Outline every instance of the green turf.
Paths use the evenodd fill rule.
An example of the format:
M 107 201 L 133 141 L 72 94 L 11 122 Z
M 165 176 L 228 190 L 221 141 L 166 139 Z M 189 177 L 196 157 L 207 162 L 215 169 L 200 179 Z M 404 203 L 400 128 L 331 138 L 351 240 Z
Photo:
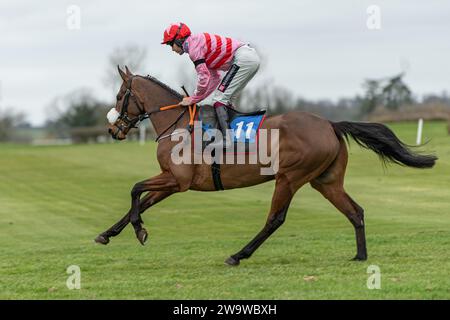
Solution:
M 175 195 L 147 211 L 142 217 L 151 236 L 146 246 L 140 246 L 130 226 L 107 246 L 94 245 L 93 238 L 117 221 L 129 208 L 131 187 L 136 182 L 159 173 L 155 157 L 155 144 L 120 143 L 97 145 L 38 147 L 0 144 L 0 299 L 244 299 L 450 299 L 450 140 L 443 122 L 426 123 L 424 129 L 424 136 L 433 140 L 423 149 L 436 152 L 440 159 L 433 170 L 421 170 L 391 166 L 384 170 L 375 154 L 352 144 L 346 182 L 346 190 L 365 210 L 369 259 L 365 262 L 348 261 L 356 254 L 353 228 L 345 217 L 308 185 L 298 191 L 290 208 L 286 223 L 248 260 L 243 260 L 239 267 L 227 267 L 222 261 L 243 247 L 263 226 L 269 207 L 273 182 L 251 188 L 212 193 L 191 192 Z M 81 269 L 81 290 L 69 290 L 66 286 L 66 268 L 77 264 Z M 405 142 L 414 144 L 416 123 L 405 123 L 391 126 Z M 381 290 L 369 290 L 366 285 L 369 265 L 378 265 L 381 270 Z

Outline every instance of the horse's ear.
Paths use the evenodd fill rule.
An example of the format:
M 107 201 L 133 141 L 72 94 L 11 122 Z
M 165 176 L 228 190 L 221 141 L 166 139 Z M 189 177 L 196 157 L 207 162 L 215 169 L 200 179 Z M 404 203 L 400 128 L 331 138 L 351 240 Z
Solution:
M 126 65 L 125 64 L 125 68 L 127 76 L 132 76 L 133 75 L 130 71 Z
M 118 71 L 120 75 L 124 82 L 127 82 L 128 81 L 128 77 L 127 74 L 125 74 L 120 68 L 118 64 L 117 69 L 118 67 Z

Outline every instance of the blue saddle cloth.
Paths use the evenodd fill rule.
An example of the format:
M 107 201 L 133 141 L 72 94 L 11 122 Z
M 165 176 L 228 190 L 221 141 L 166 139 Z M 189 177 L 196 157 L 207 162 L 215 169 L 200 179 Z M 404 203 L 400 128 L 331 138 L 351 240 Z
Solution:
M 266 110 L 259 110 L 254 112 L 246 113 L 238 111 L 230 107 L 227 108 L 229 119 L 229 129 L 232 129 L 234 133 L 234 143 L 245 143 L 248 147 L 248 144 L 256 143 L 257 139 L 257 133 L 265 117 Z M 215 111 L 213 106 L 206 105 L 207 106 L 200 106 L 197 114 L 197 120 L 202 122 L 202 134 L 206 134 L 208 137 L 208 131 L 212 129 L 218 129 L 218 123 Z M 212 141 L 203 141 L 203 148 L 211 142 Z

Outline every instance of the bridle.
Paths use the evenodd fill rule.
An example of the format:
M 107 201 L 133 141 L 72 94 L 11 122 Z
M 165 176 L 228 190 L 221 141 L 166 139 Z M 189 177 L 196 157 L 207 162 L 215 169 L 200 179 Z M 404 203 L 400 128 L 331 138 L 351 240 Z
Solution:
M 161 107 L 157 109 L 150 112 L 146 112 L 144 106 L 133 92 L 131 87 L 133 78 L 137 75 L 132 75 L 127 82 L 126 91 L 123 98 L 122 107 L 119 116 L 114 124 L 114 125 L 118 130 L 114 134 L 115 137 L 120 132 L 124 133 L 133 128 L 138 128 L 137 125 L 140 122 L 150 117 L 150 115 L 177 107 L 179 105 L 172 105 Z M 163 139 L 172 136 L 170 135 L 163 136 L 170 128 L 177 124 L 186 112 L 188 108 L 185 108 L 179 115 L 174 122 L 161 132 L 154 141 L 158 142 Z M 132 100 L 133 99 L 140 113 L 135 118 L 130 118 L 128 114 L 128 108 L 130 96 Z M 190 129 L 195 112 L 189 108 L 190 112 L 191 118 L 189 129 Z M 117 124 L 117 120 L 121 120 L 119 124 Z M 194 104 L 194 111 L 196 107 Z M 150 79 L 143 77 L 148 80 Z
M 121 120 L 120 125 L 114 124 L 118 129 L 120 131 L 124 132 L 132 128 L 137 128 L 137 124 L 141 121 L 148 118 L 149 116 L 142 104 L 137 98 L 135 94 L 132 91 L 131 87 L 134 76 L 131 76 L 127 83 L 126 91 L 124 95 L 123 101 L 120 114 L 117 120 Z M 130 96 L 132 100 L 133 99 L 139 111 L 139 115 L 131 119 L 128 114 L 128 108 Z

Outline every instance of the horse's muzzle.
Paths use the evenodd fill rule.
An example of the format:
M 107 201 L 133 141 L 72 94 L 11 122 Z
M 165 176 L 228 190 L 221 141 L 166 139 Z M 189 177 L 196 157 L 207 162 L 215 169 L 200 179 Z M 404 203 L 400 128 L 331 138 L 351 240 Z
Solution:
M 108 130 L 108 132 L 111 136 L 113 139 L 118 140 L 123 140 L 127 137 L 125 135 L 121 134 L 120 128 L 116 127 L 115 126 L 116 130 L 110 127 Z

